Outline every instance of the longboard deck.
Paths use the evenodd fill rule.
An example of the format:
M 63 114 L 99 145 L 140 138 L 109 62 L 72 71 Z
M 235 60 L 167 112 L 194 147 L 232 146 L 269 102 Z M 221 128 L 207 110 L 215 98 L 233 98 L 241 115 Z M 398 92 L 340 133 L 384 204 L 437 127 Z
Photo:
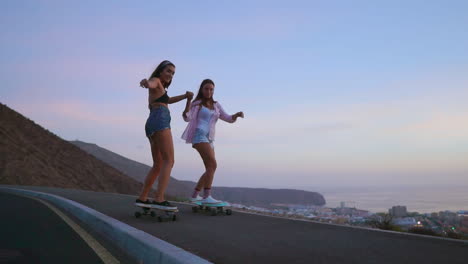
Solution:
M 204 204 L 201 202 L 191 202 L 194 204 L 199 206 L 212 207 L 225 207 L 230 206 L 230 204 L 225 202 L 213 204 Z
M 230 204 L 225 202 L 214 204 L 204 204 L 201 202 L 192 202 L 193 205 L 192 210 L 194 213 L 201 212 L 208 212 L 213 216 L 223 214 L 229 215 L 233 214 L 231 209 L 226 209 L 224 208 L 230 206 Z
M 168 221 L 169 220 L 176 221 L 178 209 L 165 209 L 153 207 L 150 205 L 141 205 L 135 204 L 135 206 L 141 208 L 143 212 L 136 211 L 134 214 L 137 219 L 143 215 L 149 215 L 153 217 L 157 217 L 158 222 Z M 155 210 L 156 211 L 162 212 L 157 214 L 156 214 Z
M 178 208 L 174 209 L 165 209 L 154 207 L 151 205 L 143 205 L 135 204 L 136 207 L 144 208 L 152 210 L 157 210 L 171 212 L 178 212 Z

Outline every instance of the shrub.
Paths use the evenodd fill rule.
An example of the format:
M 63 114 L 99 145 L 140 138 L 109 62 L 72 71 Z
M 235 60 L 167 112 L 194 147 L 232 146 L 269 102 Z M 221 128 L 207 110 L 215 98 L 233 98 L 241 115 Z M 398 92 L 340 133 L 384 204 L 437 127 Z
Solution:
M 413 227 L 408 230 L 409 233 L 421 234 L 424 235 L 439 236 L 436 232 L 431 229 L 422 227 Z

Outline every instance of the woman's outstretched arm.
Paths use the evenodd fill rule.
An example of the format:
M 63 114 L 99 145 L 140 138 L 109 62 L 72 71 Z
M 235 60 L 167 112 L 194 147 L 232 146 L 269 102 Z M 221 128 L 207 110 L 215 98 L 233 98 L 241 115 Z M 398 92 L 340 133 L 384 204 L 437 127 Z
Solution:
M 151 78 L 150 80 L 144 79 L 140 81 L 140 87 L 150 89 L 158 89 L 158 87 L 162 87 L 162 85 L 159 79 L 160 78 Z
M 240 117 L 244 118 L 244 116 L 243 112 L 237 112 L 236 114 L 232 115 L 227 114 L 219 103 L 217 103 L 220 111 L 220 119 L 226 122 L 233 123 L 237 120 L 238 117 Z
M 168 103 L 169 104 L 177 103 L 178 102 L 185 99 L 191 100 L 192 97 L 193 99 L 193 93 L 188 91 L 185 94 L 177 96 L 170 97 Z

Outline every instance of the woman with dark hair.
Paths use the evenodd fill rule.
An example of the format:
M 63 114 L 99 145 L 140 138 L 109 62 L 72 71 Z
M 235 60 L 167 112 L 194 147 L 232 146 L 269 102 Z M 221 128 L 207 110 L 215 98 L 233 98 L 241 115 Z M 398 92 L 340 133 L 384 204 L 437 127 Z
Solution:
M 146 177 L 142 191 L 135 203 L 141 206 L 149 205 L 152 207 L 163 209 L 177 209 L 164 199 L 164 194 L 169 182 L 170 176 L 174 163 L 174 150 L 173 141 L 170 124 L 171 118 L 168 104 L 172 104 L 180 101 L 184 99 L 191 100 L 194 94 L 188 91 L 184 94 L 179 96 L 169 97 L 166 90 L 170 85 L 175 72 L 175 65 L 171 62 L 166 60 L 161 62 L 151 75 L 149 79 L 144 79 L 140 82 L 140 86 L 148 89 L 148 105 L 150 113 L 145 126 L 146 135 L 150 142 L 153 162 L 153 166 Z M 159 174 L 159 179 L 154 201 L 150 202 L 147 198 L 152 186 Z
M 205 204 L 214 204 L 222 202 L 215 199 L 211 196 L 211 189 L 217 164 L 215 157 L 214 147 L 213 143 L 215 135 L 215 126 L 218 119 L 234 124 L 238 117 L 244 117 L 243 112 L 239 112 L 233 115 L 228 115 L 224 110 L 219 102 L 214 101 L 213 97 L 215 85 L 213 81 L 209 79 L 205 79 L 201 84 L 197 95 L 192 104 L 187 103 L 186 107 L 183 113 L 183 118 L 188 124 L 182 136 L 183 139 L 199 152 L 205 166 L 205 171 L 200 178 L 191 197 L 191 202 L 200 201 Z M 203 187 L 204 192 L 201 198 L 199 194 Z

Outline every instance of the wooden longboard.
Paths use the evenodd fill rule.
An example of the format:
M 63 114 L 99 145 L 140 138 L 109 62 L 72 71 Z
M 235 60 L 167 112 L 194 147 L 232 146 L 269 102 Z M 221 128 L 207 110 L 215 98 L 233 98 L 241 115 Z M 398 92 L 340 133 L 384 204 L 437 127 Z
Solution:
M 152 217 L 157 217 L 158 221 L 160 222 L 169 220 L 176 221 L 178 209 L 167 209 L 157 208 L 150 205 L 140 205 L 135 203 L 135 206 L 141 208 L 142 212 L 138 211 L 134 212 L 136 213 L 134 214 L 136 218 L 139 218 L 143 215 L 149 215 Z M 158 211 L 160 213 L 155 213 Z

